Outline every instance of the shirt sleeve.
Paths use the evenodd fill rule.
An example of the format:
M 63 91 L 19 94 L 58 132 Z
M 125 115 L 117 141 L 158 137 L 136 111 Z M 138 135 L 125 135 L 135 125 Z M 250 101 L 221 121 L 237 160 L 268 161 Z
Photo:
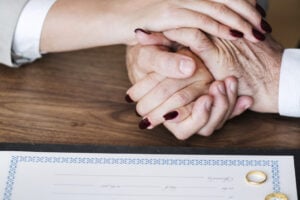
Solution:
M 55 2 L 57 0 L 30 0 L 26 5 L 23 10 L 19 18 L 16 28 L 13 41 L 12 52 L 12 56 L 15 64 L 20 65 L 26 63 L 31 62 L 41 57 L 40 50 L 40 39 L 44 21 L 51 7 Z
M 286 49 L 284 52 L 281 67 L 279 86 L 279 112 L 281 115 L 293 117 L 300 117 L 300 49 Z

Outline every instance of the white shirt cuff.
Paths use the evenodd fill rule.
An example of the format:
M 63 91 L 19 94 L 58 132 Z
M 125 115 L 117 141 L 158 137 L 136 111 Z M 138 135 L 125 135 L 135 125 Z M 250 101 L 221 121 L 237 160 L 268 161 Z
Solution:
M 16 28 L 13 43 L 12 49 L 14 61 L 18 65 L 33 61 L 41 57 L 40 50 L 40 42 L 41 34 L 44 22 L 48 12 L 56 0 L 30 0 L 26 5 L 23 10 L 19 18 Z
M 300 117 L 300 49 L 286 49 L 284 52 L 281 67 L 279 87 L 279 112 L 281 115 L 293 117 Z

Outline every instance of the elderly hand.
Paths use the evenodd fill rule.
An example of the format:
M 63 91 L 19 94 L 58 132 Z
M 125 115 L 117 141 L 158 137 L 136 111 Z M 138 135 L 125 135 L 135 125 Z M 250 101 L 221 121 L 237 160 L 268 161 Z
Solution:
M 229 76 L 234 76 L 238 78 L 239 85 L 238 92 L 239 95 L 247 95 L 253 97 L 255 102 L 251 109 L 258 112 L 278 113 L 278 99 L 280 66 L 283 52 L 283 48 L 269 36 L 265 42 L 257 43 L 251 43 L 245 40 L 229 41 L 213 37 L 208 37 L 201 31 L 193 29 L 183 28 L 184 29 L 173 30 L 163 33 L 166 37 L 183 45 L 188 47 L 203 60 L 204 64 L 208 67 L 211 73 L 216 80 L 222 80 Z
M 239 82 L 239 95 L 248 95 L 253 97 L 256 103 L 250 108 L 255 111 L 277 113 L 278 111 L 278 91 L 280 66 L 283 49 L 279 44 L 269 37 L 265 42 L 253 44 L 245 40 L 231 41 L 222 40 L 215 37 L 209 37 L 200 31 L 193 29 L 184 28 L 165 32 L 164 35 L 171 40 L 176 41 L 181 44 L 189 47 L 196 55 L 200 56 L 204 63 L 209 69 L 215 79 L 222 80 L 229 76 L 234 76 L 238 78 Z M 162 40 L 162 37 L 154 36 L 141 33 L 138 33 L 138 37 L 142 43 L 149 44 L 149 40 L 153 44 L 155 40 L 157 41 Z M 142 63 L 142 58 L 141 56 L 139 63 Z M 175 65 L 172 67 L 176 68 L 179 67 Z M 158 63 L 160 62 L 156 59 L 154 59 Z M 140 51 L 145 54 L 146 52 Z M 156 53 L 160 53 L 158 50 Z M 158 65 L 156 68 L 160 68 Z

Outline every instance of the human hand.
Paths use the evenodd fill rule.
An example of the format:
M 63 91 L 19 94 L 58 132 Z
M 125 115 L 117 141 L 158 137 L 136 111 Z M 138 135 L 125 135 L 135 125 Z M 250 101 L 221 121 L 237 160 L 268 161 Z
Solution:
M 215 82 L 210 88 L 210 85 L 213 79 L 208 71 L 203 64 L 201 60 L 194 55 L 186 48 L 179 49 L 178 55 L 185 55 L 193 58 L 196 64 L 196 70 L 192 77 L 188 79 L 173 79 L 167 78 L 162 75 L 153 72 L 137 82 L 133 87 L 129 89 L 127 93 L 133 100 L 138 102 L 137 107 L 137 112 L 144 117 L 139 126 L 141 129 L 152 128 L 161 123 L 165 122 L 166 127 L 170 129 L 178 139 L 185 139 L 195 133 L 207 136 L 213 133 L 216 128 L 220 128 L 231 116 L 231 112 L 234 115 L 240 114 L 252 105 L 252 99 L 248 97 L 240 97 L 237 102 L 236 107 L 234 107 L 236 100 L 237 81 L 233 78 L 226 79 L 226 90 L 223 82 Z M 157 49 L 153 53 L 161 59 L 165 54 L 164 51 Z M 145 69 L 150 70 L 152 65 L 147 62 Z M 194 113 L 197 111 L 202 109 L 201 113 Z M 171 123 L 165 121 L 173 119 Z M 143 56 L 143 52 L 137 55 Z M 193 101 L 201 96 L 196 102 Z M 177 130 L 175 124 L 179 126 Z M 140 49 L 138 46 L 133 48 Z M 228 88 L 231 88 L 227 94 Z M 206 95 L 210 92 L 210 96 Z M 197 120 L 201 117 L 200 121 Z M 213 107 L 211 111 L 210 107 Z
M 242 0 L 238 1 L 216 0 L 179 1 L 169 0 L 151 0 L 146 2 L 137 0 L 133 3 L 132 0 L 128 2 L 123 2 L 123 9 L 113 13 L 120 13 L 122 17 L 121 22 L 125 25 L 124 29 L 129 28 L 128 32 L 137 28 L 142 28 L 145 30 L 156 32 L 161 32 L 163 31 L 181 27 L 190 27 L 200 29 L 212 35 L 229 40 L 234 40 L 243 36 L 250 41 L 255 42 L 264 40 L 264 35 L 261 33 L 268 33 L 272 31 L 270 26 L 262 17 L 261 9 L 255 9 L 258 5 L 255 0 Z
M 245 95 L 253 97 L 255 102 L 251 109 L 258 112 L 278 113 L 278 98 L 280 66 L 283 52 L 283 48 L 269 36 L 265 42 L 253 44 L 245 40 L 232 41 L 228 41 L 213 37 L 209 37 L 199 30 L 184 28 L 183 29 L 173 30 L 164 33 L 165 36 L 171 40 L 176 41 L 183 45 L 188 47 L 203 60 L 204 64 L 208 67 L 213 76 L 217 80 L 222 80 L 229 76 L 234 76 L 238 78 L 239 85 L 238 92 L 239 95 Z
M 211 84 L 207 95 L 203 95 L 193 102 L 183 107 L 177 109 L 171 112 L 164 116 L 166 121 L 164 122 L 164 126 L 170 130 L 179 140 L 184 140 L 195 134 L 205 136 L 209 136 L 216 130 L 222 128 L 226 121 L 235 117 L 241 114 L 250 107 L 253 103 L 253 98 L 245 96 L 238 97 L 237 94 L 238 83 L 236 78 L 232 77 L 228 77 L 223 81 L 216 81 Z
M 202 32 L 195 29 L 184 28 L 165 32 L 164 35 L 169 39 L 178 42 L 182 45 L 188 46 L 192 51 L 202 58 L 203 62 L 209 69 L 215 79 L 222 80 L 229 76 L 236 76 L 239 81 L 239 95 L 247 95 L 251 96 L 255 99 L 255 103 L 251 108 L 253 111 L 264 112 L 278 113 L 278 92 L 280 65 L 283 51 L 282 47 L 269 36 L 265 42 L 254 44 L 245 40 L 231 41 L 222 40 L 215 37 L 209 37 Z M 144 34 L 140 32 L 137 35 L 140 41 L 141 42 L 147 44 L 155 44 L 155 42 L 163 40 L 161 36 Z

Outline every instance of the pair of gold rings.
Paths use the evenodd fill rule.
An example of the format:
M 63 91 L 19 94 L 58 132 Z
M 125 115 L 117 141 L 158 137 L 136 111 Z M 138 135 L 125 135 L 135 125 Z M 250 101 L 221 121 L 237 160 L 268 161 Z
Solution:
M 249 184 L 256 185 L 260 185 L 266 182 L 268 177 L 266 173 L 262 171 L 254 170 L 256 171 L 250 171 L 246 176 L 246 180 Z M 281 193 L 271 193 L 265 197 L 265 200 L 288 200 L 288 198 L 285 194 Z

